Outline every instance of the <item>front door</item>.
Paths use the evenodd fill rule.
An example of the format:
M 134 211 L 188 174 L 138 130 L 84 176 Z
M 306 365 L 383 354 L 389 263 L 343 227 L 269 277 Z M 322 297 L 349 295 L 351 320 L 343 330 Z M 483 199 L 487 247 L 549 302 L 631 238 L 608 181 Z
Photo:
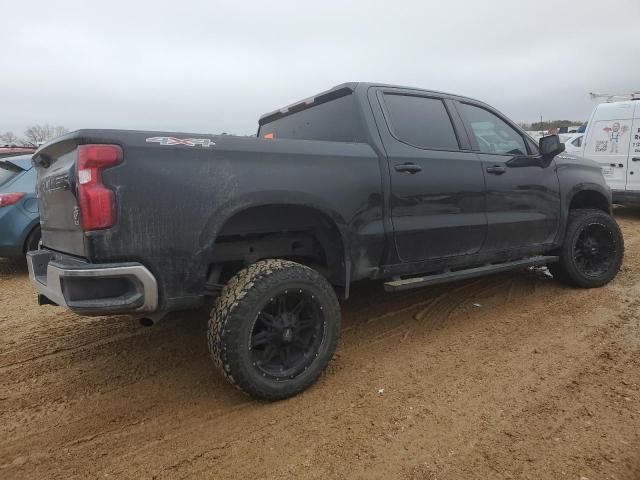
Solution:
M 538 154 L 537 147 L 505 119 L 501 118 L 497 113 L 482 106 L 458 101 L 456 105 L 472 137 L 471 141 L 478 150 L 486 180 L 488 234 L 482 250 L 486 252 L 552 244 L 559 229 L 560 214 L 559 183 L 554 163 L 543 167 Z
M 388 129 L 381 128 L 389 163 L 391 190 L 390 208 L 398 257 L 403 262 L 410 262 L 477 253 L 481 247 L 486 235 L 485 198 L 485 187 L 481 163 L 476 154 L 468 149 L 468 139 L 459 137 L 463 133 L 454 129 L 451 113 L 444 99 L 400 90 L 386 90 L 378 95 Z

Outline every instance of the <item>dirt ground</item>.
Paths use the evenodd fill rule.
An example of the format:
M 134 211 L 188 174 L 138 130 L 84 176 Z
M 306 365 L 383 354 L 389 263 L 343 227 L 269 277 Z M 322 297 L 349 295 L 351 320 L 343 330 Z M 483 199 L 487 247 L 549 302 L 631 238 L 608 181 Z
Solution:
M 613 283 L 596 291 L 566 288 L 539 272 L 519 272 L 394 294 L 384 294 L 380 282 L 357 286 L 343 310 L 343 335 L 337 354 L 318 384 L 298 397 L 278 403 L 255 402 L 226 384 L 209 359 L 205 341 L 206 315 L 202 313 L 176 314 L 153 328 L 141 327 L 134 319 L 121 317 L 84 318 L 57 307 L 37 307 L 23 262 L 0 260 L 0 479 L 82 478 L 304 478 L 429 479 L 640 479 L 640 209 L 618 209 L 615 213 L 624 230 L 627 251 L 623 270 Z

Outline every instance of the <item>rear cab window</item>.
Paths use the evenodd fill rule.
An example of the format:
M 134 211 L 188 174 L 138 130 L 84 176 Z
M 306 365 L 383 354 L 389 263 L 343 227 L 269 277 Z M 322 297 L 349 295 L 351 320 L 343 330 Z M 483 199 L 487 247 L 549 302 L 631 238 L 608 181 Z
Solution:
M 449 115 L 442 100 L 435 98 L 396 93 L 384 93 L 384 102 L 388 117 L 387 121 L 390 130 L 398 140 L 415 147 L 427 149 L 459 150 L 459 144 Z
M 366 142 L 364 126 L 353 94 L 349 93 L 340 97 L 308 106 L 304 105 L 289 107 L 289 110 L 300 108 L 300 111 L 293 111 L 273 120 L 266 118 L 267 122 L 261 122 L 258 132 L 258 137 L 272 139 L 289 139 L 329 141 L 359 143 Z

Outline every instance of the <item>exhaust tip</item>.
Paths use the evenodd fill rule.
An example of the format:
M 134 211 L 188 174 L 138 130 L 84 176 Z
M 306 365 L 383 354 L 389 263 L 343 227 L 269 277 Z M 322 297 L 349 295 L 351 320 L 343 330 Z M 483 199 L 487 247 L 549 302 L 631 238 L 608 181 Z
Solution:
M 150 327 L 155 325 L 158 323 L 166 316 L 167 312 L 159 311 L 160 312 L 155 312 L 148 314 L 144 317 L 138 319 L 140 324 L 145 327 Z
M 145 317 L 139 319 L 140 324 L 145 327 L 150 327 L 154 325 L 155 325 L 156 322 L 151 318 Z

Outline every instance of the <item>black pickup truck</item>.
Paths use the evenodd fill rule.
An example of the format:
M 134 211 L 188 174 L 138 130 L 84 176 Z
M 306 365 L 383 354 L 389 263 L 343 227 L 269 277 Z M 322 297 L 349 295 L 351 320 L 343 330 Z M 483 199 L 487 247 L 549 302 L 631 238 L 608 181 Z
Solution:
M 135 313 L 155 321 L 168 311 L 205 306 L 207 297 L 217 297 L 209 320 L 208 339 L 212 357 L 227 378 L 244 392 L 260 398 L 282 399 L 304 390 L 318 378 L 335 350 L 340 328 L 339 298 L 348 298 L 350 283 L 364 279 L 381 279 L 389 292 L 524 267 L 547 265 L 555 278 L 578 287 L 599 287 L 616 276 L 623 258 L 623 237 L 611 213 L 611 194 L 596 163 L 566 155 L 557 136 L 544 137 L 537 144 L 515 124 L 487 104 L 465 97 L 432 91 L 368 83 L 347 83 L 260 117 L 257 137 L 114 130 L 79 130 L 41 147 L 34 155 L 42 232 L 42 248 L 28 253 L 29 272 L 42 304 L 58 304 L 80 314 Z

